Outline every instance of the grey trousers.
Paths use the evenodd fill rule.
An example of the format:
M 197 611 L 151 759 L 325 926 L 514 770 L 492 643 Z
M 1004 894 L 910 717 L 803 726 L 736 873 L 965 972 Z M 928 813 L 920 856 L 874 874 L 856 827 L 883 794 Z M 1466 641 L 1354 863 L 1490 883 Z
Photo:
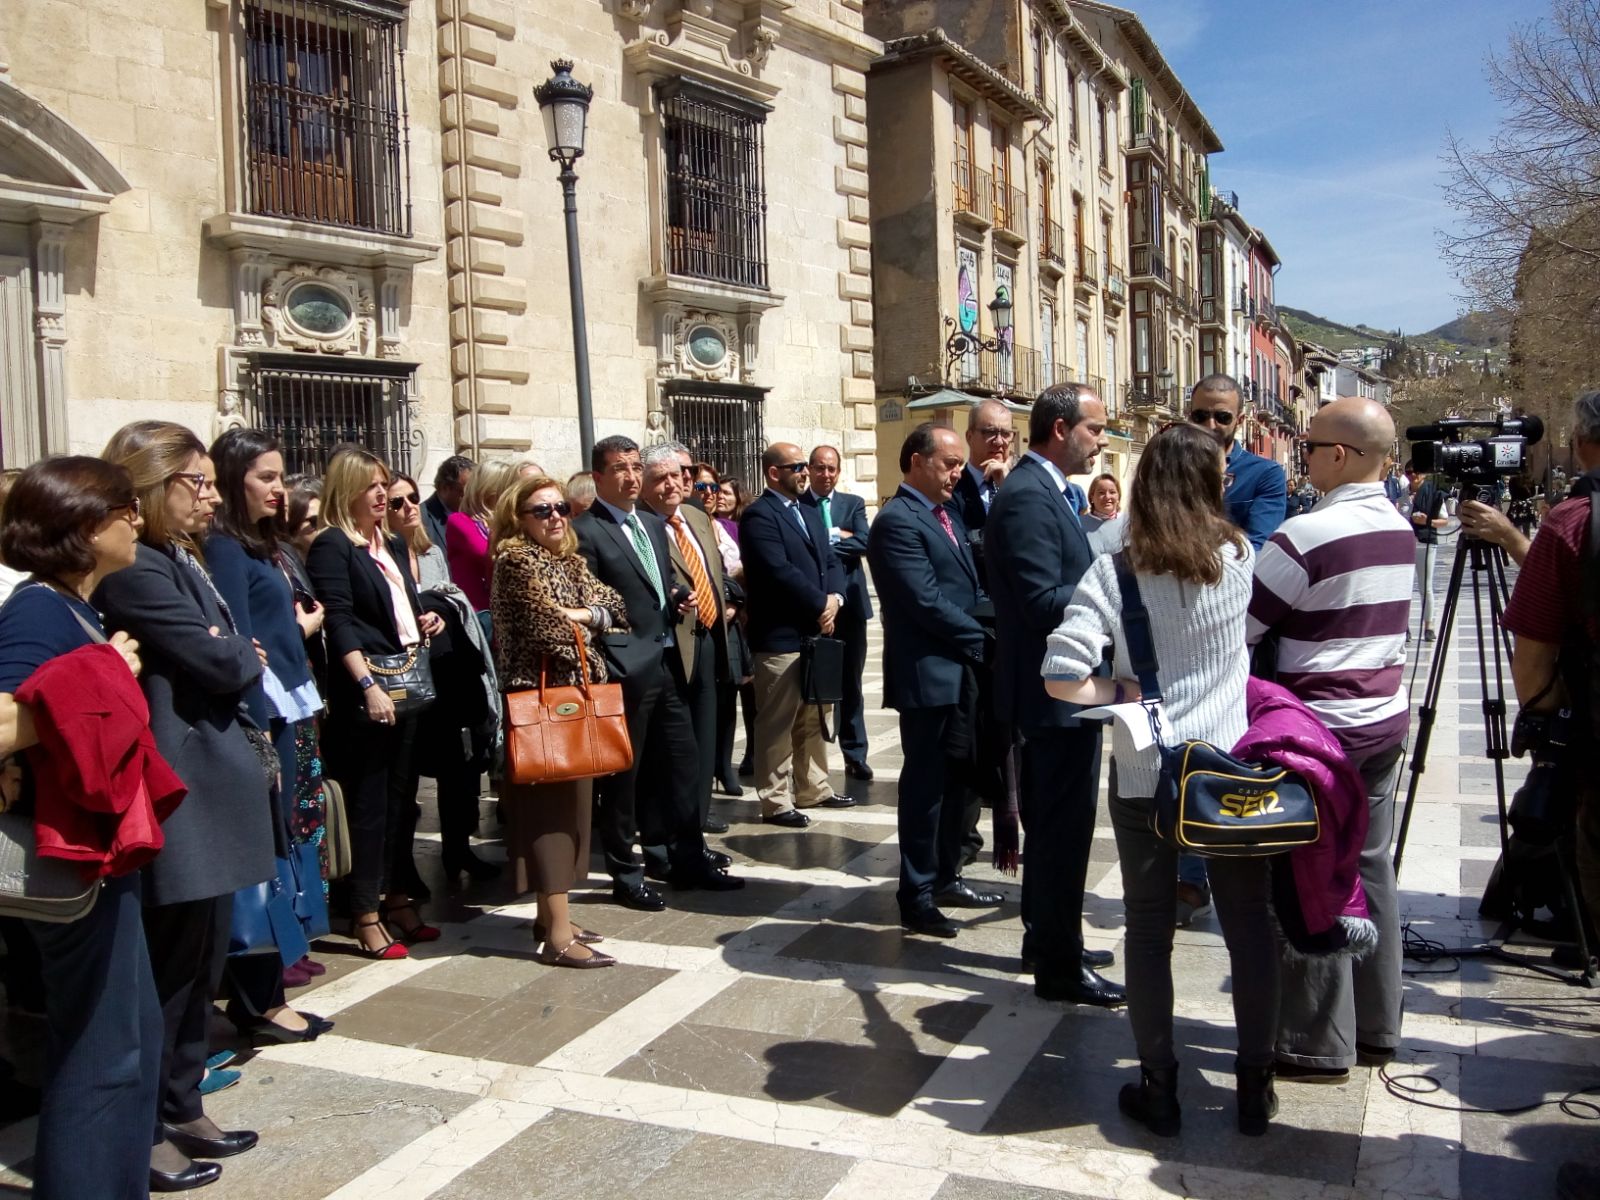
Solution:
M 1150 798 L 1118 796 L 1113 773 L 1110 809 L 1122 874 L 1127 927 L 1124 957 L 1129 1016 L 1142 1066 L 1160 1068 L 1174 1066 L 1172 953 L 1177 881 L 1177 850 L 1157 839 L 1149 826 Z M 1221 924 L 1231 963 L 1231 984 L 1240 1066 L 1264 1066 L 1274 1060 L 1274 1034 L 1278 1026 L 1278 954 L 1270 912 L 1270 870 L 1266 858 L 1207 859 L 1216 914 Z
M 1369 803 L 1369 828 L 1359 864 L 1370 915 L 1378 930 L 1378 946 L 1361 959 L 1296 957 L 1284 960 L 1277 1044 L 1277 1057 L 1300 1065 L 1346 1069 L 1356 1061 L 1356 1042 L 1383 1049 L 1400 1045 L 1403 990 L 1399 906 L 1390 850 L 1402 747 L 1396 747 L 1368 759 L 1360 768 Z

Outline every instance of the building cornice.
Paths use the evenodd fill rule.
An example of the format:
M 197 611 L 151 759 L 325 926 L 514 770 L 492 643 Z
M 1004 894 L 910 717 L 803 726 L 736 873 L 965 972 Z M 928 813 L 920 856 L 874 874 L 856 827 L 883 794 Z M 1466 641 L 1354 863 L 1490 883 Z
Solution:
M 927 58 L 940 59 L 949 72 L 993 103 L 1020 118 L 1048 124 L 1051 119 L 1050 112 L 1010 79 L 949 36 L 941 26 L 923 33 L 885 42 L 885 53 L 872 64 L 876 68 L 894 66 Z
M 1052 17 L 1057 30 L 1086 62 L 1094 73 L 1107 79 L 1115 92 L 1125 90 L 1127 86 L 1126 76 L 1072 12 L 1068 0 L 1039 0 L 1039 6 Z
M 1202 151 L 1207 154 L 1220 152 L 1225 148 L 1198 104 L 1184 86 L 1137 15 L 1130 10 L 1094 0 L 1068 0 L 1071 7 L 1103 16 L 1114 22 L 1129 44 L 1163 89 L 1173 96 L 1176 110 L 1192 125 L 1199 136 Z

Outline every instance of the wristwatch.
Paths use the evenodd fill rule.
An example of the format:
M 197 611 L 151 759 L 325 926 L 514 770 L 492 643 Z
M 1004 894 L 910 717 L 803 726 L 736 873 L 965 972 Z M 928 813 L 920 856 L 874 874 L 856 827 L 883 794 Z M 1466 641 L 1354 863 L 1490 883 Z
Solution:
M 375 681 L 369 673 L 361 677 L 356 681 L 358 686 L 361 690 L 365 691 L 375 686 Z

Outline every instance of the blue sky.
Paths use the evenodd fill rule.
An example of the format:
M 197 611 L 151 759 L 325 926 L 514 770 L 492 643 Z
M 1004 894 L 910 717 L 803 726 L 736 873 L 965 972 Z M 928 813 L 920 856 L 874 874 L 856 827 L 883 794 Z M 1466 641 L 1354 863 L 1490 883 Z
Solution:
M 1284 261 L 1276 289 L 1279 302 L 1344 322 L 1423 332 L 1457 316 L 1459 289 L 1440 257 L 1436 232 L 1456 220 L 1439 187 L 1445 177 L 1440 157 L 1447 130 L 1480 143 L 1497 123 L 1500 108 L 1484 84 L 1484 58 L 1502 46 L 1510 28 L 1547 12 L 1543 0 L 1128 0 L 1218 133 L 1227 150 L 1212 159 L 1213 186 L 1238 192 L 1244 216 L 1265 231 Z

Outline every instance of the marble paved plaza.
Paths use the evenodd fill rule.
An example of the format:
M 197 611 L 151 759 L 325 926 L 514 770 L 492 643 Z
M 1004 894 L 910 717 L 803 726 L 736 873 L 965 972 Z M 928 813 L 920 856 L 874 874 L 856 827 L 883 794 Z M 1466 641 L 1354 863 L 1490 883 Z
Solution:
M 334 937 L 319 948 L 329 974 L 293 1001 L 338 1022 L 318 1043 L 242 1054 L 243 1082 L 208 1102 L 222 1126 L 260 1129 L 261 1147 L 227 1164 L 207 1199 L 566 1200 L 636 1194 L 801 1200 L 1052 1200 L 1110 1198 L 1535 1200 L 1551 1195 L 1560 1160 L 1600 1154 L 1595 1130 L 1552 1106 L 1514 1117 L 1459 1113 L 1455 1107 L 1511 1107 L 1600 1082 L 1594 995 L 1521 969 L 1474 961 L 1413 966 L 1407 982 L 1406 1044 L 1393 1074 L 1431 1077 L 1437 1110 L 1404 1102 L 1365 1068 L 1340 1087 L 1280 1084 L 1282 1112 L 1266 1138 L 1242 1139 L 1234 1129 L 1229 969 L 1214 919 L 1178 933 L 1175 954 L 1185 1125 L 1180 1139 L 1157 1140 L 1117 1114 L 1115 1091 L 1132 1073 L 1133 1045 L 1124 1015 L 1039 1002 L 1019 974 L 1018 883 L 986 867 L 972 873 L 1007 895 L 1002 909 L 970 917 L 954 942 L 904 937 L 895 924 L 895 781 L 902 758 L 892 712 L 871 713 L 875 783 L 850 787 L 862 807 L 820 814 L 805 832 L 762 827 L 753 795 L 716 802 L 732 829 L 721 841 L 750 885 L 739 894 L 669 893 L 670 910 L 650 916 L 616 908 L 601 889 L 574 897 L 578 921 L 603 933 L 622 965 L 599 973 L 551 969 L 533 960 L 532 909 L 498 883 L 447 894 L 439 878 L 434 840 L 421 847 L 445 938 L 401 963 L 367 963 Z M 1492 768 L 1483 758 L 1475 630 L 1465 628 L 1447 663 L 1445 692 L 1400 878 L 1406 914 L 1417 933 L 1456 946 L 1493 932 L 1475 917 L 1478 897 L 1498 852 Z M 1122 916 L 1114 845 L 1103 813 L 1090 872 L 1090 943 L 1121 952 Z M 25 1191 L 32 1121 L 0 1130 L 1 1186 Z M 26 1065 L 38 1031 L 14 1019 L 8 1040 Z M 501 855 L 487 804 L 483 855 Z M 868 695 L 881 694 L 874 649 Z

